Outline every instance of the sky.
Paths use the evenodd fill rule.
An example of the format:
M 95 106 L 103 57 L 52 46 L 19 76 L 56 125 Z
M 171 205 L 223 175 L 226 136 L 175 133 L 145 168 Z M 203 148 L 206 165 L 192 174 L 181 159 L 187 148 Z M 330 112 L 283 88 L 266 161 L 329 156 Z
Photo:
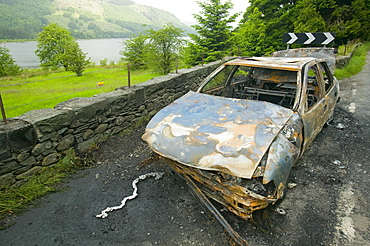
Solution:
M 196 20 L 191 16 L 194 14 L 199 14 L 200 9 L 196 2 L 199 0 L 132 0 L 139 4 L 150 6 L 160 9 L 168 11 L 175 15 L 181 21 L 187 24 L 196 24 Z M 230 0 L 235 5 L 231 13 L 242 12 L 241 16 L 249 5 L 249 0 Z M 201 2 L 205 2 L 205 0 L 200 0 Z M 239 17 L 238 21 L 241 18 Z

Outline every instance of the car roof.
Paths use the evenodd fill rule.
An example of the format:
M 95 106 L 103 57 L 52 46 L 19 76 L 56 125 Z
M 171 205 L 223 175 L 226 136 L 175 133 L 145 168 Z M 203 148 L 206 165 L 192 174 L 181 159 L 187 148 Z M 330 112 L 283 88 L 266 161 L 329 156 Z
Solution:
M 287 58 L 285 57 L 250 57 L 246 58 L 241 58 L 235 59 L 225 63 L 225 65 L 236 65 L 245 66 L 260 67 L 267 68 L 284 70 L 297 71 L 302 70 L 302 67 L 306 64 L 314 60 L 317 60 L 317 58 L 309 57 Z

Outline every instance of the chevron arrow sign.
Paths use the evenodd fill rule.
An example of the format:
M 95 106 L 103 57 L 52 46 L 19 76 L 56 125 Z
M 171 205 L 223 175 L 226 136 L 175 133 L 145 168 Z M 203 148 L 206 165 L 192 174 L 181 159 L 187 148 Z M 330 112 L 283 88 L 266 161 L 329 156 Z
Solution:
M 321 44 L 325 45 L 332 44 L 335 38 L 335 33 L 325 32 L 323 33 L 284 33 L 283 36 L 283 43 L 290 44 Z

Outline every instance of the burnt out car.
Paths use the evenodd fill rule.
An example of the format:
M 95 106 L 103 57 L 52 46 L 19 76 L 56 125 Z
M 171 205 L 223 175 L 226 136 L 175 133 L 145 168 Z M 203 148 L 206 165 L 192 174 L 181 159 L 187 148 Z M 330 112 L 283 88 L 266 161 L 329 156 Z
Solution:
M 196 184 L 205 195 L 220 203 L 232 212 L 245 219 L 250 218 L 255 210 L 261 209 L 282 199 L 286 190 L 288 177 L 293 166 L 328 121 L 332 118 L 335 105 L 339 97 L 339 86 L 325 59 L 310 57 L 251 57 L 234 59 L 225 63 L 209 75 L 195 92 L 191 91 L 157 113 L 148 124 L 143 138 L 151 148 L 174 169 Z

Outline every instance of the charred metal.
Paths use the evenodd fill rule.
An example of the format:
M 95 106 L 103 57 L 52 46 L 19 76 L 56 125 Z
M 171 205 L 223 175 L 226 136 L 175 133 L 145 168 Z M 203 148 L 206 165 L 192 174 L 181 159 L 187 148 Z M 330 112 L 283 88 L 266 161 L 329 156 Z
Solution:
M 254 211 L 264 208 L 283 198 L 291 168 L 308 147 L 327 121 L 331 119 L 335 105 L 339 96 L 339 85 L 326 62 L 326 58 L 332 62 L 331 53 L 315 51 L 309 55 L 319 54 L 320 58 L 308 56 L 301 51 L 304 57 L 263 57 L 241 58 L 227 62 L 210 74 L 195 92 L 190 92 L 163 109 L 154 116 L 148 124 L 143 138 L 151 148 L 156 153 L 174 170 L 197 184 L 206 196 L 218 202 L 232 212 L 244 219 L 249 219 Z M 285 56 L 295 52 L 284 52 Z

